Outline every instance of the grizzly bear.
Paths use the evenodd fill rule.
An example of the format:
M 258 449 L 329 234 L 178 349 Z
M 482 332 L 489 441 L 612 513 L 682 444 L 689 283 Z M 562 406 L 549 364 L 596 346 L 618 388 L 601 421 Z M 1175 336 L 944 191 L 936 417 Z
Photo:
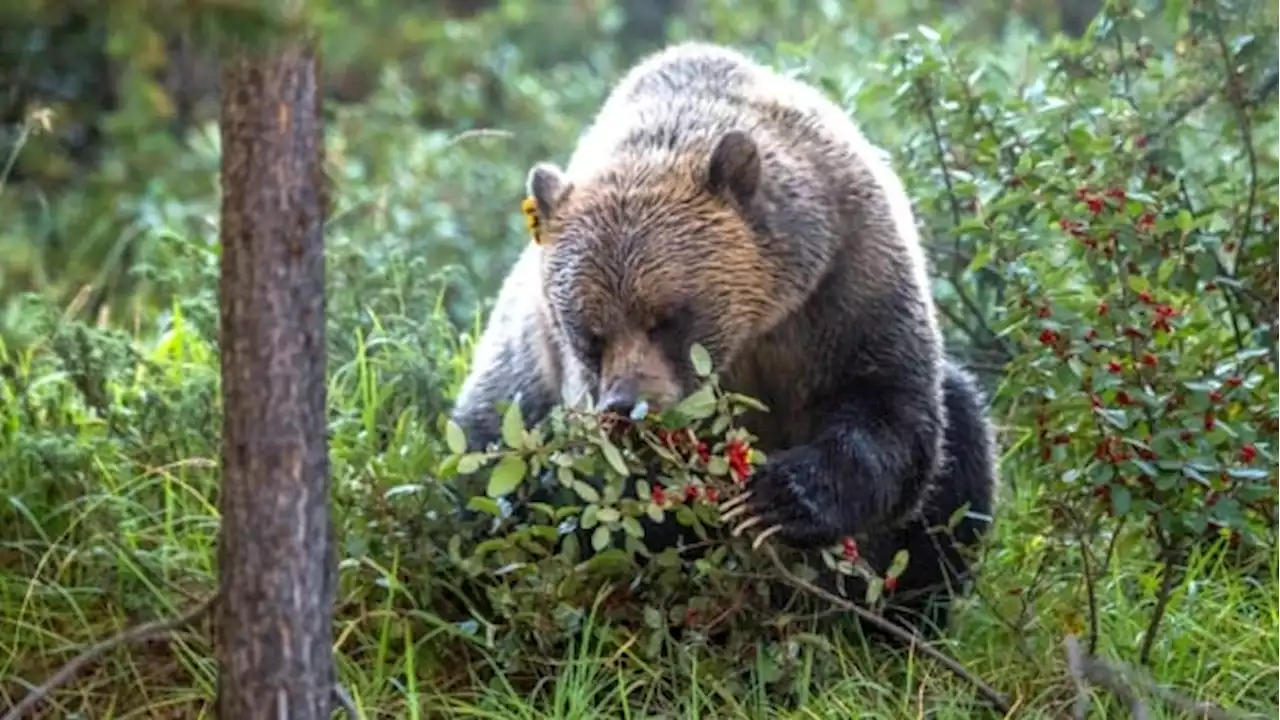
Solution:
M 995 446 L 982 393 L 971 376 L 945 357 L 925 260 L 908 197 L 884 152 L 870 144 L 846 113 L 817 90 L 724 47 L 688 41 L 644 58 L 621 79 L 581 138 L 566 168 L 539 162 L 527 174 L 527 190 L 540 217 L 540 241 L 527 247 L 505 280 L 452 414 L 476 449 L 499 438 L 499 402 L 517 400 L 527 421 L 541 420 L 556 404 L 575 405 L 591 397 L 599 407 L 626 415 L 639 400 L 665 408 L 698 387 L 688 349 L 697 342 L 708 350 L 726 389 L 758 398 L 770 409 L 745 420 L 767 458 L 727 516 L 795 551 L 835 545 L 848 535 L 861 538 L 862 555 L 883 573 L 899 548 L 911 555 L 894 595 L 917 598 L 900 608 L 926 611 L 925 621 L 946 624 L 949 593 L 963 592 L 969 565 L 960 548 L 974 544 L 990 525 L 996 487 Z M 968 513 L 949 533 L 931 533 L 967 505 Z

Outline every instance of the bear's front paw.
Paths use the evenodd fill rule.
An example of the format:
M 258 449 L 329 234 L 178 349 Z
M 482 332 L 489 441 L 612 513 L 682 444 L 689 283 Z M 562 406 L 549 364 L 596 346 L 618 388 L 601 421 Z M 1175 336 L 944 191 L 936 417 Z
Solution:
M 771 536 L 784 544 L 804 551 L 836 543 L 840 537 L 839 509 L 830 479 L 823 476 L 814 451 L 801 447 L 777 453 L 750 478 L 747 490 L 721 504 L 722 520 L 733 525 L 733 536 L 738 536 L 751 527 L 760 531 L 752 545 L 757 548 Z

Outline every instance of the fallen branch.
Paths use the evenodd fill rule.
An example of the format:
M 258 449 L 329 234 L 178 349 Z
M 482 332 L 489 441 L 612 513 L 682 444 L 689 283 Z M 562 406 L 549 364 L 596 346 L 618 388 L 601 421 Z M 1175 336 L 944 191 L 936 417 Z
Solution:
M 1074 716 L 1077 720 L 1084 720 L 1089 705 L 1088 686 L 1092 684 L 1104 688 L 1123 700 L 1129 707 L 1134 719 L 1143 720 L 1148 716 L 1146 707 L 1139 696 L 1139 691 L 1160 700 L 1186 715 L 1211 720 L 1241 720 L 1261 716 L 1249 715 L 1228 710 L 1208 701 L 1198 701 L 1158 683 L 1139 669 L 1107 661 L 1084 652 L 1075 635 L 1067 635 L 1064 642 L 1069 674 L 1077 692 Z
M 41 685 L 31 690 L 3 716 L 0 720 L 19 720 L 34 709 L 39 702 L 45 699 L 58 688 L 73 679 L 81 670 L 114 649 L 151 640 L 178 631 L 199 621 L 214 608 L 219 593 L 214 593 L 196 604 L 181 615 L 167 619 L 150 621 L 128 628 L 113 636 L 86 649 L 64 665 Z M 351 696 L 341 684 L 335 681 L 333 693 L 337 703 L 352 720 L 358 720 L 359 716 Z
M 70 680 L 84 668 L 115 648 L 142 642 L 175 632 L 197 622 L 211 610 L 218 595 L 214 593 L 177 617 L 163 620 L 154 620 L 134 626 L 88 648 L 64 665 L 45 682 L 32 690 L 0 720 L 19 720 L 56 689 Z
M 797 587 L 856 614 L 862 619 L 905 643 L 912 649 L 918 649 L 926 656 L 942 664 L 956 676 L 973 686 L 988 702 L 1006 716 L 1012 708 L 1006 697 L 969 671 L 957 661 L 928 643 L 916 633 L 830 592 L 792 573 L 781 560 L 772 546 L 767 544 L 763 547 L 777 569 L 786 580 Z

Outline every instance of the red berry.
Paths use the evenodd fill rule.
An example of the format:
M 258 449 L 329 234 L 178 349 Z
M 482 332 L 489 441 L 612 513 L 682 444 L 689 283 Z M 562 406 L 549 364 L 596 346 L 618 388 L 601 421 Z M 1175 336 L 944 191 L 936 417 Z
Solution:
M 664 488 L 655 486 L 652 490 L 651 494 L 651 498 L 654 503 L 661 506 L 665 504 L 666 500 Z
M 1242 383 L 1242 379 L 1238 376 L 1231 376 L 1226 379 L 1227 385 L 1233 388 L 1239 387 Z
M 1041 344 L 1048 345 L 1054 344 L 1058 338 L 1058 334 L 1054 331 L 1050 329 L 1043 329 L 1038 338 Z
M 1256 457 L 1257 452 L 1255 447 L 1251 444 L 1245 444 L 1240 451 L 1240 459 L 1243 464 L 1251 464 Z
M 1207 431 L 1213 430 L 1216 424 L 1216 419 L 1213 410 L 1209 410 L 1204 413 L 1203 422 L 1204 429 Z
M 1107 315 L 1109 307 L 1106 301 L 1100 301 L 1097 306 L 1096 312 L 1100 317 Z
M 1050 308 L 1045 306 L 1038 309 L 1038 317 L 1042 318 L 1046 318 L 1050 317 L 1051 313 Z
M 1120 374 L 1123 370 L 1122 365 L 1117 361 L 1112 360 L 1108 364 L 1108 370 L 1113 374 Z
M 1145 304 L 1152 304 L 1154 301 L 1154 299 L 1150 292 L 1144 290 L 1139 293 L 1139 300 Z
M 855 540 L 851 537 L 845 537 L 842 542 L 843 548 L 843 556 L 851 562 L 857 562 L 859 555 L 858 547 Z
M 699 489 L 696 485 L 690 484 L 685 487 L 685 497 L 687 501 L 695 501 L 699 496 Z
M 1095 196 L 1088 198 L 1086 202 L 1088 209 L 1092 214 L 1097 215 L 1101 213 L 1104 208 L 1104 202 L 1102 198 Z
M 1112 198 L 1119 201 L 1124 201 L 1127 196 L 1125 191 L 1123 188 L 1113 187 L 1107 190 L 1107 195 Z
M 1209 397 L 1210 401 L 1214 403 L 1218 403 L 1222 401 L 1223 397 L 1220 391 L 1216 390 L 1211 390 L 1209 393 Z
M 1131 404 L 1132 400 L 1126 391 L 1121 391 L 1116 394 L 1116 403 L 1122 406 L 1127 406 Z
M 1158 359 L 1153 354 L 1149 353 L 1144 353 L 1142 359 L 1142 363 L 1150 367 L 1156 367 L 1158 364 Z
M 898 576 L 887 576 L 884 581 L 884 589 L 888 592 L 892 592 L 896 590 L 898 586 Z

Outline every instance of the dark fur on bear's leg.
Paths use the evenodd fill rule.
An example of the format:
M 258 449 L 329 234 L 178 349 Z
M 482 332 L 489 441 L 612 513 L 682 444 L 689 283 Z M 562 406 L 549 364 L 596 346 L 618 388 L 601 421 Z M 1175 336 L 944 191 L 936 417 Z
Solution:
M 947 363 L 944 377 L 944 397 L 947 419 L 941 471 L 926 498 L 920 517 L 911 521 L 898 535 L 897 542 L 880 544 L 872 550 L 878 557 L 868 557 L 878 567 L 887 567 L 897 549 L 905 547 L 909 554 L 908 567 L 899 578 L 886 613 L 891 619 L 916 629 L 925 637 L 935 637 L 947 630 L 953 598 L 967 595 L 970 584 L 970 553 L 989 530 L 995 501 L 996 475 L 994 442 L 987 417 L 984 395 L 973 378 L 958 366 Z M 949 518 L 967 503 L 968 511 L 953 529 L 948 529 Z

